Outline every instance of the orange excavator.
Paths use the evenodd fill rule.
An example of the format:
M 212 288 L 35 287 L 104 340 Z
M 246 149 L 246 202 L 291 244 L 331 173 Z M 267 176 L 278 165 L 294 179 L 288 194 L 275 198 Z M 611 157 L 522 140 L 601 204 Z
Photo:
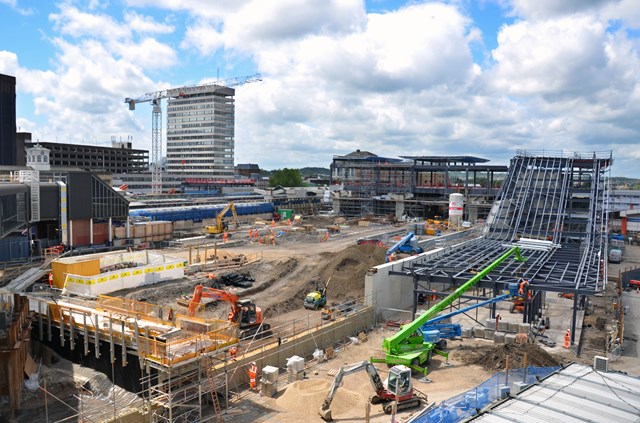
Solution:
M 190 316 L 194 316 L 197 308 L 200 303 L 202 298 L 209 298 L 228 302 L 231 308 L 227 318 L 229 322 L 238 324 L 240 331 L 240 338 L 253 337 L 256 333 L 259 338 L 266 337 L 271 335 L 269 324 L 264 323 L 263 312 L 261 308 L 256 306 L 254 302 L 250 299 L 241 299 L 235 294 L 223 290 L 197 285 L 194 290 L 193 296 L 188 307 Z

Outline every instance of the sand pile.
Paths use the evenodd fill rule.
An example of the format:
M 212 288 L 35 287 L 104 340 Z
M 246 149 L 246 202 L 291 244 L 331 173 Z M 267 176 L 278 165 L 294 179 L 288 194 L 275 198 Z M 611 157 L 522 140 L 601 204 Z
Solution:
M 287 412 L 294 413 L 302 416 L 315 417 L 319 416 L 318 412 L 328 393 L 332 383 L 323 379 L 310 379 L 295 382 L 287 387 L 286 391 L 276 400 L 277 405 Z M 340 387 L 334 397 L 331 405 L 331 409 L 333 417 L 342 416 L 342 418 L 350 416 L 358 416 L 363 415 L 365 406 L 367 399 L 356 392 Z
M 527 354 L 527 366 L 543 367 L 560 365 L 560 362 L 555 358 L 535 344 L 526 344 L 522 345 L 510 344 L 501 344 L 489 347 L 477 346 L 462 346 L 457 350 L 457 354 L 465 364 L 479 365 L 488 371 L 493 371 L 504 370 L 506 367 L 506 357 L 509 356 L 509 369 L 524 367 L 524 355 Z

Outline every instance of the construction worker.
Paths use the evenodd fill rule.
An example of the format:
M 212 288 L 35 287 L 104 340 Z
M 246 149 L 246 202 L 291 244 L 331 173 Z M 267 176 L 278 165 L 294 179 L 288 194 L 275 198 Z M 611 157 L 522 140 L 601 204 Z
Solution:
M 527 287 L 529 283 L 528 280 L 524 279 L 523 279 L 520 284 L 519 287 L 518 294 L 522 296 L 525 292 L 525 288 Z
M 429 297 L 429 301 L 435 301 L 437 299 L 437 295 L 435 293 L 436 291 L 433 289 L 431 289 L 431 292 L 434 292 L 434 294 L 430 295 Z
M 250 228 L 248 234 L 249 239 L 252 239 L 253 237 L 253 230 L 254 229 Z
M 570 337 L 571 339 L 570 329 L 567 329 L 565 334 L 564 337 L 564 347 L 565 349 L 569 349 L 570 347 Z
M 227 243 L 228 239 L 228 233 L 225 231 L 223 234 L 223 242 L 226 243 Z
M 324 237 L 324 241 L 328 241 L 329 239 L 329 231 L 326 231 Z
M 236 356 L 238 352 L 238 350 L 237 346 L 232 346 L 229 351 L 231 360 L 233 361 L 237 361 Z
M 271 224 L 272 227 L 276 226 L 275 225 L 275 221 L 276 220 L 272 219 Z
M 251 362 L 248 372 L 249 378 L 250 387 L 251 389 L 255 389 L 256 388 L 257 370 L 257 366 L 255 362 Z
M 49 273 L 48 280 L 50 288 L 51 287 L 53 286 L 53 273 Z

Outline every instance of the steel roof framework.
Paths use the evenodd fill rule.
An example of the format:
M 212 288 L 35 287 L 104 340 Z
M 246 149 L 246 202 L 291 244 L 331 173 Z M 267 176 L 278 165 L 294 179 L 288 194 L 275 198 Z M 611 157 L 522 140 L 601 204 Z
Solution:
M 520 151 L 511 161 L 508 174 L 483 230 L 483 237 L 447 249 L 446 253 L 425 262 L 408 261 L 398 274 L 411 275 L 414 279 L 416 299 L 420 292 L 426 293 L 432 283 L 445 283 L 454 286 L 468 280 L 478 271 L 496 259 L 511 245 L 521 244 L 527 262 L 505 261 L 479 283 L 478 287 L 491 288 L 496 292 L 527 278 L 533 291 L 550 291 L 576 294 L 573 303 L 577 307 L 579 295 L 590 295 L 602 290 L 607 279 L 605 261 L 607 246 L 607 205 L 609 190 L 606 173 L 610 171 L 611 152 L 582 154 L 574 153 L 532 152 Z

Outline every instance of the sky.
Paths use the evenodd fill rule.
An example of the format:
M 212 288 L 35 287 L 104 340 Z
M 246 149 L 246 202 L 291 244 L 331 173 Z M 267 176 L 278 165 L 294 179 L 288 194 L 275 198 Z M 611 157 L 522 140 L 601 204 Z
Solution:
M 517 151 L 614 154 L 613 176 L 640 177 L 640 2 L 636 0 L 459 0 L 444 1 L 354 0 L 0 0 L 0 72 L 17 77 L 17 126 L 40 141 L 109 146 L 112 140 L 133 140 L 133 148 L 151 150 L 151 107 L 145 102 L 130 112 L 123 99 L 165 89 L 260 74 L 262 81 L 236 85 L 235 163 L 256 163 L 263 169 L 329 167 L 334 155 L 345 155 L 359 148 L 384 157 L 428 155 L 469 155 L 488 159 L 494 164 L 507 164 Z

